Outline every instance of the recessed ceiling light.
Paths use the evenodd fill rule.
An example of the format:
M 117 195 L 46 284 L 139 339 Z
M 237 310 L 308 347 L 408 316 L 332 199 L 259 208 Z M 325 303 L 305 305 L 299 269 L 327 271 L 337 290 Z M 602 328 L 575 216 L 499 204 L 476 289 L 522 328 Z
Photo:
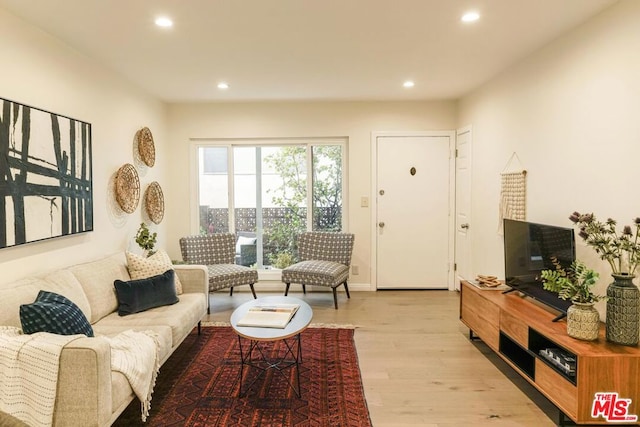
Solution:
M 164 28 L 168 28 L 173 26 L 173 24 L 172 20 L 167 17 L 158 17 L 157 19 L 156 17 L 155 24 L 158 26 Z
M 412 81 L 406 81 L 403 83 L 403 87 L 408 88 L 414 87 L 415 85 L 416 84 Z
M 472 22 L 477 21 L 480 17 L 479 13 L 474 11 L 471 11 L 466 13 L 461 17 L 461 21 L 466 22 Z
M 218 89 L 225 90 L 229 88 L 229 87 L 228 83 L 224 82 L 221 82 L 217 84 Z

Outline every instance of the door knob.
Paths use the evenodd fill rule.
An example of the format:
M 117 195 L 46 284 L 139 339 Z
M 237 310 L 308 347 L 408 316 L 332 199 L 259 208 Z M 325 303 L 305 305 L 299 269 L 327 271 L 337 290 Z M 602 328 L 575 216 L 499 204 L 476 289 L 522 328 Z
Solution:
M 380 228 L 382 228 L 386 225 L 385 224 L 384 222 L 379 222 L 379 224 L 378 224 Z
M 461 224 L 460 227 L 463 229 L 467 229 L 469 228 L 469 224 L 467 223 L 463 223 L 465 224 Z

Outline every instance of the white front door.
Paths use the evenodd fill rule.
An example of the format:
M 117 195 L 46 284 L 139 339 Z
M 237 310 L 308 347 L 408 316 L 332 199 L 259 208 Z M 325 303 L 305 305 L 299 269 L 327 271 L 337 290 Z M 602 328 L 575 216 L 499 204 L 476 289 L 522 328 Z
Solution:
M 471 201 L 471 151 L 472 135 L 470 126 L 457 130 L 456 145 L 456 208 L 455 241 L 455 258 L 456 270 L 454 288 L 460 290 L 460 280 L 465 279 L 469 280 L 473 279 L 472 275 L 471 258 Z
M 444 132 L 439 136 L 377 136 L 376 141 L 376 227 L 376 278 L 377 288 L 414 289 L 447 289 L 451 286 L 450 273 L 452 251 L 450 218 L 452 169 L 452 155 L 453 135 Z

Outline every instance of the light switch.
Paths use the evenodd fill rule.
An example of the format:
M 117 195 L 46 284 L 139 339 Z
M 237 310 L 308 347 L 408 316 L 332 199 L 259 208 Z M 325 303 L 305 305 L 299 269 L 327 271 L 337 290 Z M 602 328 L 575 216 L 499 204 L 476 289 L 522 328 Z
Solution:
M 361 199 L 361 207 L 369 207 L 369 200 L 367 196 L 362 196 Z

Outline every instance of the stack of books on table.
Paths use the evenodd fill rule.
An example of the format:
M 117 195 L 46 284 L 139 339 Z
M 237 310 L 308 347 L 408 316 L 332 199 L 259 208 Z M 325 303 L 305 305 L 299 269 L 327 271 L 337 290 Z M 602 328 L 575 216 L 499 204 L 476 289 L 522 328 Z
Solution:
M 300 306 L 297 304 L 279 304 L 275 305 L 252 306 L 245 315 L 238 321 L 237 326 L 252 327 L 281 328 L 285 328 L 297 311 Z

